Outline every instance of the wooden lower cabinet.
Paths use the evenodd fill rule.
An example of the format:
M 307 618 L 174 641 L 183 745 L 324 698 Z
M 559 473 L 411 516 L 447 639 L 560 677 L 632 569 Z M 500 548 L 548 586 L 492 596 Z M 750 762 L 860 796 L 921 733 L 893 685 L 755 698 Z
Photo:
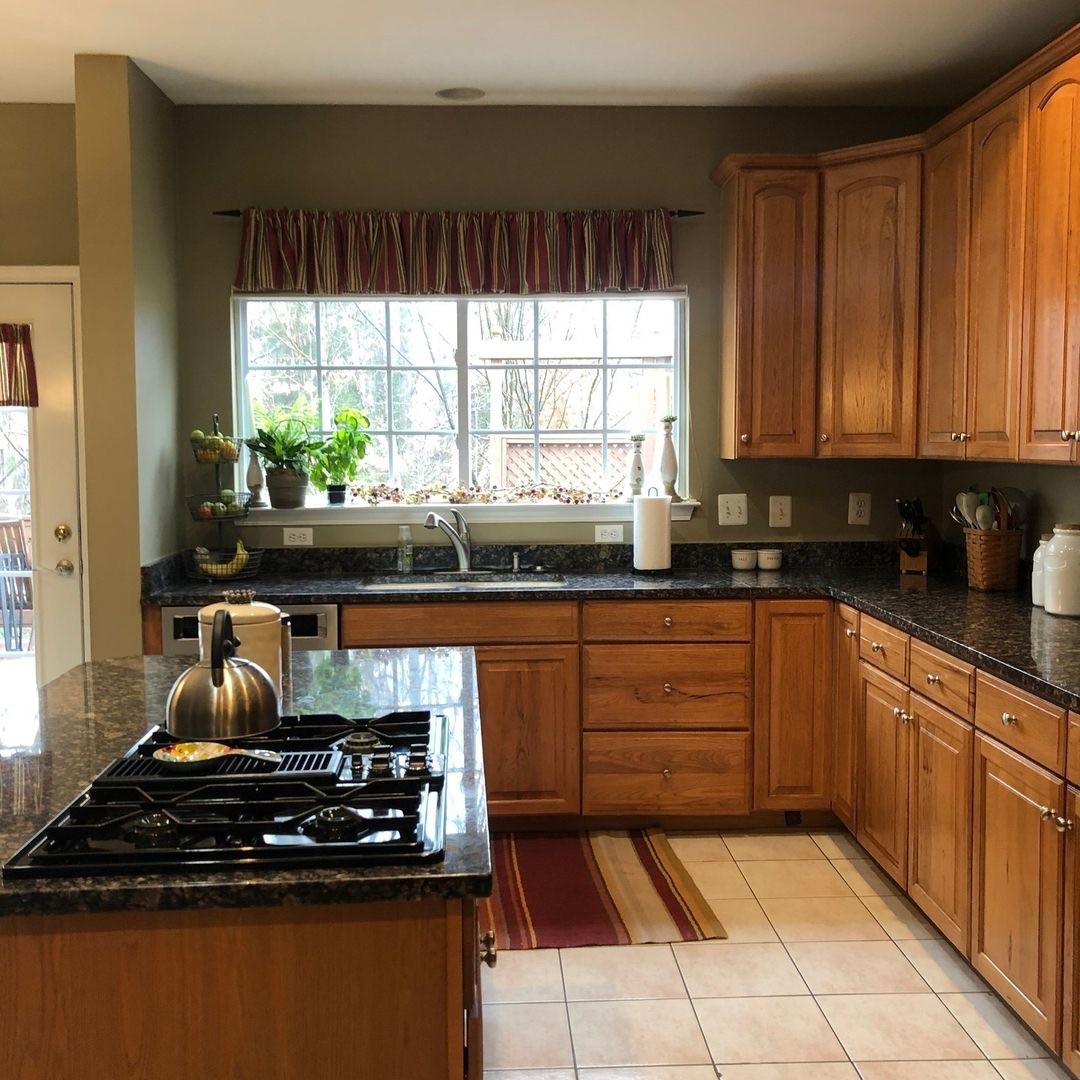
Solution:
M 907 687 L 865 662 L 860 662 L 860 691 L 857 746 L 859 782 L 856 815 L 858 840 L 898 884 L 907 888 L 909 771 L 911 735 Z
M 750 774 L 750 733 L 725 732 L 617 732 L 595 731 L 583 735 L 583 813 L 588 814 L 646 814 L 650 813 L 743 814 L 751 809 Z
M 1065 782 L 994 740 L 976 733 L 975 742 L 971 958 L 972 965 L 1046 1044 L 1056 1051 L 1061 1047 L 1060 989 L 1063 930 L 1063 878 L 1065 839 L 1052 818 L 1064 814 Z
M 489 813 L 496 815 L 572 814 L 580 811 L 580 700 L 578 646 L 571 645 L 478 646 L 476 658 Z
M 754 719 L 754 805 L 756 809 L 827 809 L 830 805 L 830 759 L 828 743 L 829 686 L 832 669 L 832 602 L 812 600 L 759 601 L 756 613 Z
M 912 741 L 908 867 L 908 893 L 958 950 L 967 953 L 969 937 L 972 799 L 973 725 L 958 719 L 914 692 L 910 698 Z
M 834 652 L 835 662 L 833 721 L 831 736 L 832 748 L 832 810 L 839 820 L 852 832 L 856 832 L 856 769 L 857 723 L 860 694 L 859 663 L 859 615 L 858 610 L 838 603 L 834 634 L 835 646 Z
M 1067 794 L 1065 818 L 1073 824 L 1066 842 L 1065 875 L 1064 969 L 1063 990 L 1063 1020 L 1061 1054 L 1065 1065 L 1074 1073 L 1080 1073 L 1080 837 L 1077 832 L 1080 827 L 1080 791 L 1070 785 Z

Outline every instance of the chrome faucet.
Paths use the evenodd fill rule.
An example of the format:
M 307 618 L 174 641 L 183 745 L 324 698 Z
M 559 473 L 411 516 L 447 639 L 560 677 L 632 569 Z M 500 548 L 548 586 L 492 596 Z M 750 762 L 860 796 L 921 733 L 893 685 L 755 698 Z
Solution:
M 452 545 L 458 561 L 458 571 L 463 573 L 471 570 L 471 537 L 468 525 L 464 517 L 458 510 L 451 508 L 450 512 L 455 519 L 456 527 L 439 514 L 433 512 L 429 512 L 424 523 L 426 529 L 438 528 L 445 533 Z

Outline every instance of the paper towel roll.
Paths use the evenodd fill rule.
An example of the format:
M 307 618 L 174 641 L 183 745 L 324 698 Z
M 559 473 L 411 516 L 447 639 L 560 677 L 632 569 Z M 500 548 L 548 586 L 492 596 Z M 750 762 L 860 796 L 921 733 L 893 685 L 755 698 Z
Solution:
M 633 532 L 634 568 L 638 570 L 668 570 L 671 565 L 671 496 L 636 495 L 633 500 Z

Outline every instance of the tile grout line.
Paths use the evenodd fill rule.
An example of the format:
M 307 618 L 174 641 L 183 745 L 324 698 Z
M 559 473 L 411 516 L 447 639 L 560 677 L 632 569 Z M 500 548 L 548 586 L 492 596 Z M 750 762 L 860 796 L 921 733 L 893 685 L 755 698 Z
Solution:
M 563 948 L 557 949 L 562 989 L 564 1012 L 566 1017 L 568 1037 L 571 1051 L 571 1064 L 574 1080 L 578 1079 L 578 1072 L 576 1056 L 576 1050 L 572 1024 L 569 1009 L 568 995 L 562 954 Z
M 717 1077 L 720 1077 L 719 1067 L 713 1059 L 713 1055 L 696 1009 L 696 1000 L 690 992 L 685 976 L 673 947 L 673 943 L 669 943 L 670 950 L 688 999 L 694 1019 L 699 1031 L 709 1059 L 709 1063 Z

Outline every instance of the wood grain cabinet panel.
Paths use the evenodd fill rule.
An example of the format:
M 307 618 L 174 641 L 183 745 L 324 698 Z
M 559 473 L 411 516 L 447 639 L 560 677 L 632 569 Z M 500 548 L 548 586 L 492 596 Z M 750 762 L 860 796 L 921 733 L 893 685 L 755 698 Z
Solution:
M 750 763 L 750 734 L 729 732 L 695 733 L 645 732 L 586 732 L 583 738 L 584 773 L 583 788 L 583 807 L 585 814 L 647 814 L 652 813 L 739 814 L 750 812 L 751 804 Z
M 967 359 L 969 259 L 971 219 L 971 127 L 967 126 L 925 151 L 923 165 L 922 262 L 920 324 L 918 451 L 921 457 L 964 458 L 964 443 L 958 436 L 967 429 Z
M 754 745 L 755 809 L 812 809 L 830 807 L 829 742 L 830 677 L 832 672 L 832 603 L 828 601 L 758 601 L 755 637 L 755 740 Z
M 857 723 L 860 694 L 859 661 L 859 611 L 846 605 L 838 604 L 834 635 L 835 641 L 835 664 L 832 739 L 832 810 L 841 821 L 852 832 L 856 832 L 856 769 Z
M 1070 784 L 1080 786 L 1080 713 L 1069 711 L 1068 718 L 1066 776 Z
M 967 459 L 1016 460 L 1019 443 L 1019 397 L 1022 335 L 1028 96 L 1025 88 L 974 122 L 972 126 L 971 222 L 967 400 L 964 447 Z
M 751 646 L 742 644 L 698 645 L 659 645 L 586 645 L 583 650 L 584 727 L 609 729 L 678 728 L 748 729 L 750 725 L 751 676 Z
M 969 942 L 973 748 L 975 732 L 971 724 L 960 720 L 918 694 L 911 693 L 910 708 L 913 748 L 910 794 L 910 824 L 907 892 L 957 949 L 966 954 Z
M 996 741 L 977 733 L 975 743 L 971 961 L 976 969 L 1046 1044 L 1056 1051 L 1060 1046 L 1061 1017 L 1059 1013 L 1062 960 L 1064 837 L 1056 828 L 1052 817 L 1064 814 L 1065 782 Z
M 739 172 L 725 187 L 725 216 L 729 231 L 727 245 L 734 245 L 733 273 L 723 276 L 724 336 L 722 340 L 721 411 L 721 444 L 723 456 L 740 458 L 809 457 L 814 455 L 816 407 L 817 334 L 817 268 L 819 177 L 817 170 L 750 170 Z
M 751 601 L 713 600 L 655 600 L 651 601 L 586 601 L 583 606 L 583 638 L 587 641 L 646 641 L 654 643 L 692 641 L 740 642 L 752 639 L 753 610 Z
M 341 648 L 402 646 L 502 644 L 512 642 L 572 642 L 578 638 L 578 603 L 571 601 L 468 601 L 464 602 L 429 602 L 346 604 L 341 607 Z
M 1075 461 L 1076 431 L 1080 424 L 1080 185 L 1080 55 L 1076 55 L 1032 83 L 1029 89 L 1027 234 L 1025 262 L 1020 459 L 1026 461 Z
M 863 614 L 860 619 L 859 629 L 860 635 L 860 658 L 903 682 L 907 682 L 910 641 L 909 635 L 879 620 Z
M 956 659 L 935 648 L 912 638 L 910 645 L 909 670 L 909 682 L 912 690 L 956 715 L 970 721 L 974 720 L 975 690 L 975 670 L 972 665 Z
M 911 730 L 908 715 L 908 689 L 870 664 L 861 661 L 858 748 L 857 839 L 903 889 L 907 886 L 909 787 Z
M 1063 979 L 1062 1038 L 1061 1054 L 1065 1064 L 1074 1074 L 1080 1073 L 1080 836 L 1076 835 L 1080 827 L 1080 792 L 1070 786 L 1067 791 L 1065 816 L 1073 825 L 1066 838 L 1065 870 L 1064 975 Z
M 980 671 L 977 676 L 975 724 L 982 730 L 1024 754 L 1061 776 L 1065 776 L 1067 729 L 1066 710 L 1016 688 L 1001 680 Z
M 919 246 L 920 153 L 904 153 L 828 167 L 824 169 L 818 454 L 842 457 L 914 457 Z

